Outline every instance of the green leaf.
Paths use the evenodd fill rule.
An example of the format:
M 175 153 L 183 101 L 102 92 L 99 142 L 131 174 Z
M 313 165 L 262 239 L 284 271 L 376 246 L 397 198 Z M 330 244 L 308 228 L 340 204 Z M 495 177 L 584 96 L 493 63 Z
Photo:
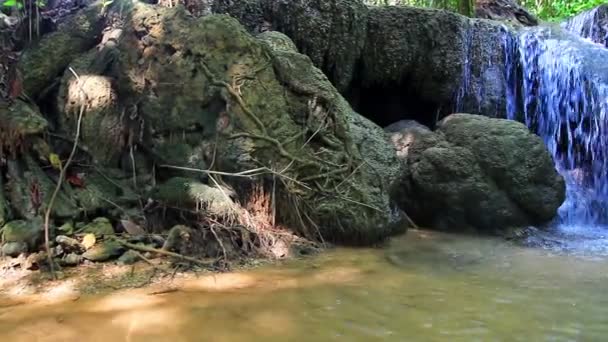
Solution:
M 17 1 L 15 0 L 8 0 L 3 3 L 4 8 L 5 7 L 16 7 L 17 5 Z

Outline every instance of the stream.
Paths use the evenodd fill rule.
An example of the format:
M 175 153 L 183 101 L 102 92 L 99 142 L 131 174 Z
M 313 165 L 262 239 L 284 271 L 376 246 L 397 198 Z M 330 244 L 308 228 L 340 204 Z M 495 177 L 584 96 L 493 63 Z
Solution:
M 115 292 L 109 295 L 88 297 L 59 304 L 28 304 L 0 309 L 0 330 L 5 341 L 331 341 L 601 341 L 608 335 L 608 264 L 602 257 L 585 257 L 539 248 L 527 248 L 497 239 L 411 230 L 406 236 L 393 240 L 387 249 L 338 249 L 313 257 L 249 271 L 201 277 L 184 282 L 178 292 L 150 296 L 142 289 Z

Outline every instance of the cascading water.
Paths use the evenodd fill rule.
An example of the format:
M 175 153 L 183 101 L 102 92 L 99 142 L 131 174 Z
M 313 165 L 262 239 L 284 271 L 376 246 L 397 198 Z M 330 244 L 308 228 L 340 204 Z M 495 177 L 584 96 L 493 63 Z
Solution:
M 505 44 L 506 60 L 506 77 L 512 85 L 507 93 L 507 118 L 523 121 L 535 132 L 542 137 L 553 156 L 558 170 L 565 178 L 567 186 L 567 198 L 559 211 L 556 226 L 559 233 L 573 240 L 588 238 L 583 249 L 593 249 L 603 253 L 608 252 L 608 169 L 608 49 L 581 39 L 556 27 L 542 27 L 523 30 L 518 36 L 515 49 L 509 44 Z M 522 79 L 516 79 L 512 70 L 517 67 Z M 574 249 L 582 247 L 570 245 Z
M 563 23 L 561 27 L 581 37 L 602 45 L 608 47 L 608 4 L 606 4 L 580 14 Z

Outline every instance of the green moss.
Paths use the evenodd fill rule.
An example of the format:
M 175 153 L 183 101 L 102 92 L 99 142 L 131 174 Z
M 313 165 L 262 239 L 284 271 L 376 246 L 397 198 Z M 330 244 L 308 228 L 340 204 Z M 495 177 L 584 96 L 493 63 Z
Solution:
M 101 31 L 102 27 L 101 5 L 92 5 L 87 7 L 83 10 L 59 26 L 56 31 L 48 35 L 35 46 L 25 51 L 19 63 L 19 68 L 23 71 L 25 93 L 31 96 L 35 96 L 52 82 L 76 56 L 94 46 L 96 42 L 96 38 Z

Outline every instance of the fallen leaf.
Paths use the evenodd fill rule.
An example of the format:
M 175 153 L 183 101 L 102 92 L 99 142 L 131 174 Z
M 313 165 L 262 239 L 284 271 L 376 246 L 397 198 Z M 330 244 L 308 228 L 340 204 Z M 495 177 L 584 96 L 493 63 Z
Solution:
M 84 235 L 82 243 L 87 250 L 94 246 L 96 242 L 96 238 L 94 234 L 91 233 Z

